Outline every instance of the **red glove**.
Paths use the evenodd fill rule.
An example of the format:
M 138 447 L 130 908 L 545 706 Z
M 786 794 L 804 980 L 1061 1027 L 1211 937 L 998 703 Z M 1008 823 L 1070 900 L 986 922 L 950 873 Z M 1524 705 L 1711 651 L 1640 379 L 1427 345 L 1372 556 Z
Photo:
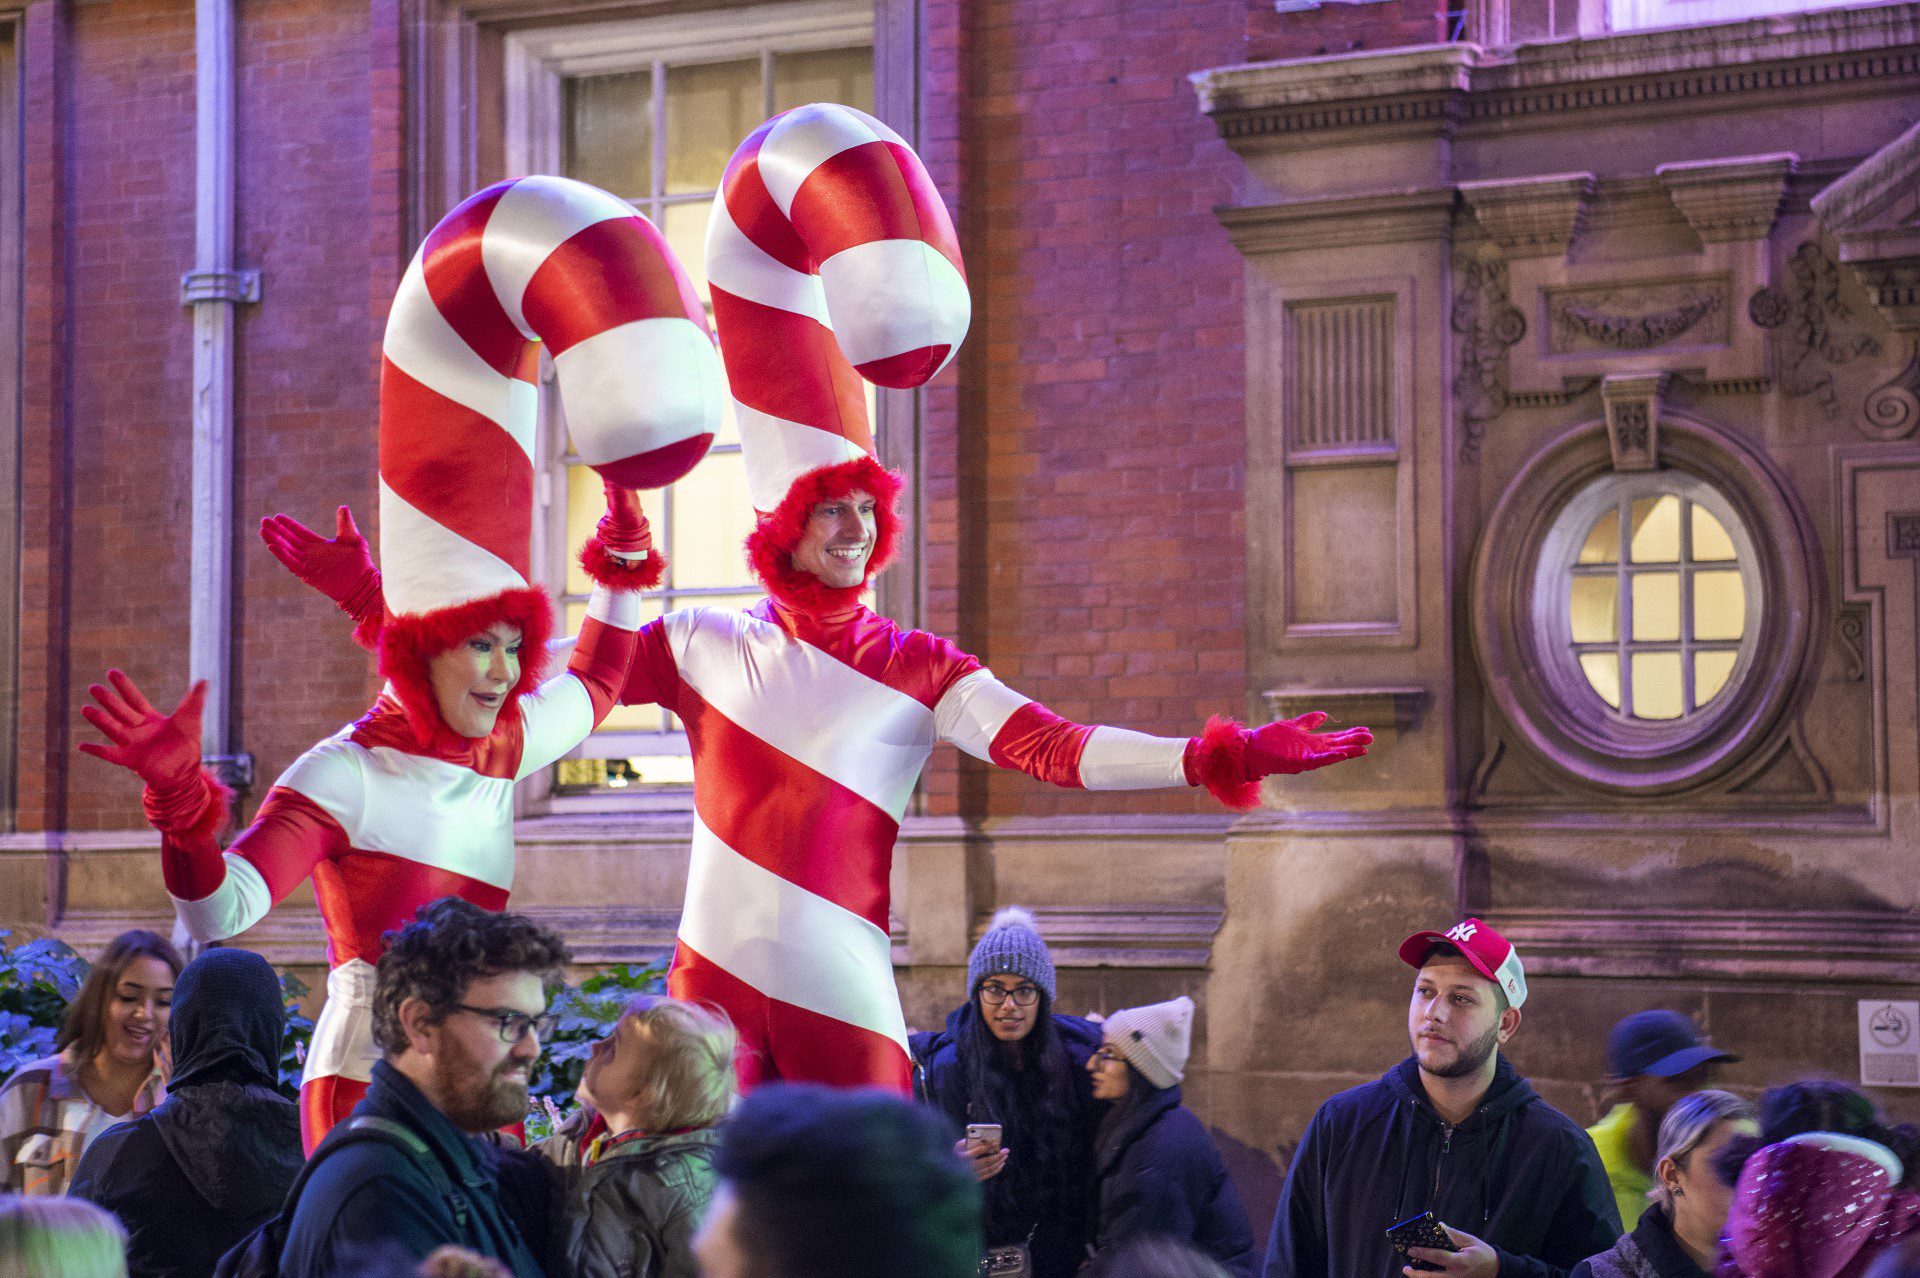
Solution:
M 637 492 L 603 479 L 608 509 L 597 524 L 596 533 L 602 546 L 610 553 L 627 560 L 641 560 L 647 558 L 651 550 L 650 530 Z
M 1201 736 L 1190 739 L 1184 760 L 1188 784 L 1204 786 L 1221 802 L 1240 811 L 1259 806 L 1259 780 L 1275 774 L 1296 774 L 1365 755 L 1373 739 L 1370 729 L 1360 727 L 1327 733 L 1314 732 L 1328 717 L 1322 712 L 1309 712 L 1291 720 L 1272 722 L 1252 731 L 1228 719 L 1211 718 Z
M 366 541 L 357 529 L 349 507 L 342 505 L 336 511 L 336 538 L 326 540 L 290 516 L 278 513 L 262 520 L 259 533 L 272 554 L 300 580 L 321 592 L 352 617 L 358 631 L 379 620 L 384 608 L 380 577 Z
M 594 583 L 615 591 L 634 591 L 652 588 L 663 579 L 666 567 L 665 557 L 652 549 L 650 529 L 637 492 L 603 480 L 608 506 L 594 533 L 581 550 L 579 563 Z
M 134 771 L 151 789 L 161 792 L 175 791 L 200 775 L 201 714 L 208 686 L 204 680 L 196 682 L 171 716 L 160 714 L 125 674 L 114 668 L 108 675 L 112 690 L 95 683 L 88 690 L 98 704 L 82 706 L 82 715 L 108 739 L 109 745 L 83 741 L 78 747 L 82 752 Z

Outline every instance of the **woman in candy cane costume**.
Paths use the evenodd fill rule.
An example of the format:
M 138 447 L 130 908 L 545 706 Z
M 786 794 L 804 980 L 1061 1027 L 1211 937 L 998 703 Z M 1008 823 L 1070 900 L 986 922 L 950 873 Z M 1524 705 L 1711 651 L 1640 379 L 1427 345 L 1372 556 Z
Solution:
M 743 1085 L 772 1077 L 908 1088 L 908 1058 L 888 939 L 888 873 L 900 819 L 935 740 L 1061 786 L 1137 789 L 1203 784 L 1233 807 L 1255 806 L 1261 777 L 1314 768 L 1366 753 L 1367 730 L 1314 734 L 1324 715 L 1248 729 L 1218 718 L 1190 740 L 1070 723 L 1002 684 L 976 659 L 941 637 L 901 628 L 860 603 L 860 596 L 895 544 L 899 479 L 874 459 L 860 378 L 893 388 L 921 385 L 954 356 L 971 313 L 955 234 L 938 194 L 913 151 L 885 124 L 850 108 L 818 104 L 789 111 L 760 127 L 732 157 L 708 229 L 707 270 L 758 523 L 746 549 L 771 598 L 744 612 L 696 607 L 644 626 L 621 703 L 663 705 L 684 720 L 693 757 L 696 813 L 688 891 L 669 986 L 675 996 L 707 1000 L 727 1010 L 743 1037 Z
M 511 786 L 581 742 L 615 703 L 634 651 L 641 591 L 662 574 L 633 487 L 670 484 L 703 456 L 721 417 L 723 378 L 698 298 L 659 233 L 627 205 L 600 190 L 560 178 L 531 178 L 495 185 L 456 208 L 431 232 L 402 282 L 385 332 L 380 422 L 381 572 L 377 577 L 343 507 L 338 541 L 303 559 L 303 575 L 349 603 L 388 683 L 365 716 L 299 757 L 268 792 L 255 819 L 223 853 L 216 840 L 232 796 L 198 764 L 200 684 L 165 717 L 117 670 L 83 713 L 110 741 L 80 749 L 135 770 L 145 782 L 144 809 L 163 836 L 163 874 L 181 920 L 199 941 L 228 938 L 251 926 L 306 877 L 312 876 L 329 941 L 328 999 L 315 1033 L 302 1088 L 303 1134 L 310 1148 L 363 1094 L 373 1061 L 369 1008 L 382 935 L 427 902 L 451 893 L 493 910 L 505 907 L 513 873 Z M 528 354 L 536 337 L 552 352 L 576 448 L 607 480 L 609 509 L 580 558 L 597 585 L 565 673 L 540 682 L 551 618 L 547 592 L 529 583 L 533 495 L 534 396 Z M 262 531 L 276 554 L 300 559 L 303 528 L 275 518 Z

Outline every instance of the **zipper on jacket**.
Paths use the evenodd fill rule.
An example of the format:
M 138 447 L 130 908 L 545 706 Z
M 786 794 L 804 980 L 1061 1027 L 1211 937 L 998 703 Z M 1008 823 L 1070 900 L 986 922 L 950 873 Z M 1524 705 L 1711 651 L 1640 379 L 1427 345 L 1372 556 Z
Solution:
M 1454 1131 L 1453 1125 L 1443 1125 L 1443 1142 L 1439 1157 L 1436 1162 L 1436 1166 L 1432 1196 L 1432 1201 L 1437 1204 L 1442 1180 L 1442 1173 L 1446 1159 L 1450 1153 L 1451 1141 Z

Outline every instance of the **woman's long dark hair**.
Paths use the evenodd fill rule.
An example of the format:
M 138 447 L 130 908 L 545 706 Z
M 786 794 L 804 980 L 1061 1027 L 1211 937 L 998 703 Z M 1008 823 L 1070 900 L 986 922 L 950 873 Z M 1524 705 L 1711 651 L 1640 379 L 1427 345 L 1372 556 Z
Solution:
M 1085 1212 L 1084 1190 L 1090 1176 L 1090 1106 L 1085 1100 L 1085 1078 L 1056 1030 L 1047 993 L 1040 992 L 1034 1029 L 1018 1043 L 1007 1044 L 996 1038 L 980 1013 L 977 988 L 962 1013 L 956 1041 L 965 1085 L 968 1122 L 995 1122 L 1003 1126 L 1003 1145 L 1012 1153 L 1004 1171 L 984 1183 L 988 1229 L 1005 1240 L 1020 1241 L 1037 1220 L 1073 1217 Z
M 1905 1188 L 1920 1190 L 1920 1126 L 1888 1123 L 1871 1097 L 1842 1082 L 1828 1079 L 1809 1079 L 1772 1088 L 1762 1094 L 1758 1107 L 1761 1131 L 1756 1137 L 1738 1136 L 1729 1141 L 1717 1154 L 1713 1168 L 1727 1186 L 1735 1185 L 1746 1161 L 1762 1148 L 1797 1135 L 1822 1131 L 1871 1140 L 1888 1147 L 1903 1163 Z

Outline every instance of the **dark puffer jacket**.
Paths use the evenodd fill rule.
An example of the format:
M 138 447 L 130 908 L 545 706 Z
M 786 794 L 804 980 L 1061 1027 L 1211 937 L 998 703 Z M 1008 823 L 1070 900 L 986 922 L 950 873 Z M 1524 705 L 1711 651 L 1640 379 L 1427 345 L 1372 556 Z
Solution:
M 689 1133 L 632 1139 L 616 1144 L 578 1173 L 568 1194 L 566 1272 L 581 1278 L 695 1278 L 698 1273 L 690 1242 L 711 1197 L 715 1181 L 712 1160 L 718 1137 L 714 1128 L 704 1128 Z
M 1051 1197 L 1063 1207 L 1043 1213 L 1030 1206 L 1043 1194 L 1033 1178 L 1038 1170 L 1031 1159 L 1022 1159 L 1035 1123 L 1047 1121 L 1040 1114 L 970 1113 L 966 1071 L 960 1055 L 961 1023 L 971 1005 L 964 1005 L 949 1016 L 945 1031 L 914 1034 L 909 1041 L 917 1068 L 916 1091 L 923 1100 L 946 1113 L 959 1128 L 971 1123 L 1001 1123 L 1010 1157 L 1006 1169 L 988 1187 L 984 1234 L 988 1246 L 1000 1246 L 1029 1241 L 1035 1278 L 1069 1278 L 1083 1265 L 1090 1240 L 1093 1188 L 1093 1135 L 1102 1106 L 1093 1100 L 1085 1063 L 1101 1044 L 1101 1027 L 1080 1017 L 1050 1014 L 1051 1024 L 1068 1057 L 1072 1074 L 1074 1109 L 1065 1131 L 1057 1132 L 1064 1145 L 1064 1166 L 1055 1169 Z
M 1114 1112 L 1100 1130 L 1096 1147 L 1097 1205 L 1095 1247 L 1100 1254 L 1140 1236 L 1166 1236 L 1191 1244 L 1239 1278 L 1253 1278 L 1258 1263 L 1248 1216 L 1209 1134 L 1196 1116 L 1182 1105 L 1179 1086 L 1138 1093 L 1128 1108 Z

